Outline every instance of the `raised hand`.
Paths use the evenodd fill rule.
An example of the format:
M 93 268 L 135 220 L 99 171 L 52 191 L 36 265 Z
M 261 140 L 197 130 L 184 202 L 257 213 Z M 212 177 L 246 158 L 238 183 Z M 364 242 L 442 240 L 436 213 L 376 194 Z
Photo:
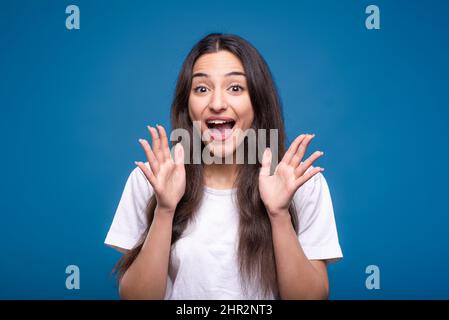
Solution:
M 157 129 L 153 127 L 147 126 L 152 139 L 152 148 L 146 139 L 138 139 L 144 150 L 150 166 L 151 170 L 142 162 L 134 162 L 143 172 L 153 188 L 156 196 L 158 208 L 174 213 L 177 205 L 185 192 L 186 180 L 184 161 L 184 149 L 180 143 L 176 144 L 174 151 L 174 159 L 172 159 L 169 148 L 167 135 L 165 130 L 161 125 L 156 125 Z
M 305 174 L 306 170 L 324 153 L 319 151 L 314 152 L 308 159 L 301 163 L 308 146 L 314 135 L 308 135 L 302 134 L 295 139 L 292 143 L 281 161 L 277 166 L 273 175 L 270 175 L 270 170 L 272 158 L 271 150 L 268 147 L 263 154 L 262 165 L 259 176 L 259 190 L 261 198 L 271 218 L 280 215 L 288 213 L 288 209 L 295 193 L 298 189 L 302 185 L 316 174 L 324 169 L 316 167 Z

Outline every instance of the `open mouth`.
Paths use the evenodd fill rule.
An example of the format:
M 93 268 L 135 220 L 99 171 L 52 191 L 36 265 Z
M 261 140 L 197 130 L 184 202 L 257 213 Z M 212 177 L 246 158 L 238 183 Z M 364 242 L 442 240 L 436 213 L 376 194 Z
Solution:
M 226 140 L 232 133 L 232 131 L 236 123 L 235 119 L 229 118 L 221 118 L 216 117 L 218 118 L 209 118 L 206 120 L 206 124 L 210 132 L 212 139 L 217 140 Z

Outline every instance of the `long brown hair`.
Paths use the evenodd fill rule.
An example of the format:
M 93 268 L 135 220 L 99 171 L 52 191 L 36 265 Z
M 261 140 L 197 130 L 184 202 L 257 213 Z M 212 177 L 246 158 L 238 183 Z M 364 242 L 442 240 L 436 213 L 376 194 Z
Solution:
M 285 152 L 285 132 L 283 123 L 281 102 L 270 71 L 264 59 L 252 45 L 240 37 L 233 35 L 214 33 L 208 35 L 199 41 L 191 50 L 184 62 L 178 77 L 176 88 L 171 111 L 171 121 L 172 129 L 182 128 L 188 131 L 192 140 L 196 131 L 189 116 L 188 107 L 189 96 L 191 88 L 193 67 L 198 58 L 204 54 L 225 50 L 233 54 L 240 59 L 246 74 L 249 93 L 254 113 L 253 129 L 278 129 L 277 149 L 278 163 L 282 158 Z M 237 202 L 240 215 L 239 230 L 238 261 L 243 288 L 246 292 L 249 283 L 256 283 L 259 287 L 263 296 L 267 296 L 270 292 L 278 298 L 278 292 L 275 261 L 270 221 L 265 207 L 260 197 L 258 186 L 258 177 L 261 164 L 240 164 L 235 185 L 237 189 Z M 187 225 L 197 210 L 202 199 L 204 189 L 203 182 L 203 164 L 193 164 L 193 154 L 191 145 L 189 154 L 190 158 L 186 167 L 186 190 L 176 209 L 174 216 L 171 242 L 172 246 L 181 236 Z M 120 259 L 115 268 L 119 280 L 137 257 L 140 251 L 153 219 L 156 202 L 156 198 L 154 194 L 150 199 L 146 210 L 147 222 L 147 227 L 139 244 Z M 298 225 L 296 211 L 292 202 L 289 211 L 294 228 L 298 233 Z M 273 148 L 272 142 L 267 135 L 267 142 Z M 246 138 L 243 143 L 247 146 L 248 142 Z

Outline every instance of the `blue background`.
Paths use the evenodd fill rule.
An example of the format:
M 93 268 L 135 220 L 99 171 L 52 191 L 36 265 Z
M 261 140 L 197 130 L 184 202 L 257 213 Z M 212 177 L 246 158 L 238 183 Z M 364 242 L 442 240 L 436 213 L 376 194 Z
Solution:
M 329 267 L 332 299 L 449 298 L 449 270 L 448 149 L 449 3 L 445 1 L 192 1 L 179 2 L 121 1 L 0 1 L 0 131 L 2 144 L 0 198 L 1 221 L 0 226 L 0 299 L 113 299 L 118 298 L 117 289 L 110 271 L 120 255 L 103 243 L 128 175 L 134 167 L 133 161 L 145 159 L 136 139 L 147 135 L 146 125 L 159 123 L 168 126 L 170 105 L 177 74 L 184 58 L 194 43 L 209 32 L 235 33 L 249 40 L 265 57 L 273 73 L 281 94 L 289 139 L 303 132 L 313 132 L 317 135 L 311 147 L 325 151 L 325 157 L 319 160 L 331 191 L 344 259 Z M 65 289 L 65 267 L 70 264 L 79 265 L 81 272 L 81 290 Z M 78 5 L 81 12 L 81 30 L 65 29 L 65 7 L 70 4 Z M 381 290 L 366 290 L 365 267 L 378 264 L 381 272 Z M 381 30 L 367 30 L 365 8 L 370 4 L 378 5 L 381 12 Z

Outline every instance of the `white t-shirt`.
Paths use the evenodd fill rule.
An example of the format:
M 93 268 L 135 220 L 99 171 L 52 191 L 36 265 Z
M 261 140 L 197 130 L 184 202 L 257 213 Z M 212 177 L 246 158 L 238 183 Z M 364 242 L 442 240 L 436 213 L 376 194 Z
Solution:
M 205 193 L 201 204 L 195 217 L 187 227 L 182 236 L 171 248 L 168 279 L 165 299 L 274 299 L 274 295 L 263 297 L 257 287 L 251 287 L 247 295 L 244 294 L 240 284 L 237 261 L 238 229 L 238 213 L 235 200 L 236 189 L 220 190 L 205 187 Z M 294 196 L 294 200 L 299 220 L 299 241 L 305 254 L 309 260 L 335 260 L 342 257 L 342 252 L 339 244 L 330 192 L 324 176 L 319 172 L 298 189 Z M 130 250 L 137 244 L 146 228 L 145 208 L 153 192 L 152 187 L 140 169 L 136 167 L 131 173 L 127 181 L 111 226 L 104 242 L 108 245 Z

